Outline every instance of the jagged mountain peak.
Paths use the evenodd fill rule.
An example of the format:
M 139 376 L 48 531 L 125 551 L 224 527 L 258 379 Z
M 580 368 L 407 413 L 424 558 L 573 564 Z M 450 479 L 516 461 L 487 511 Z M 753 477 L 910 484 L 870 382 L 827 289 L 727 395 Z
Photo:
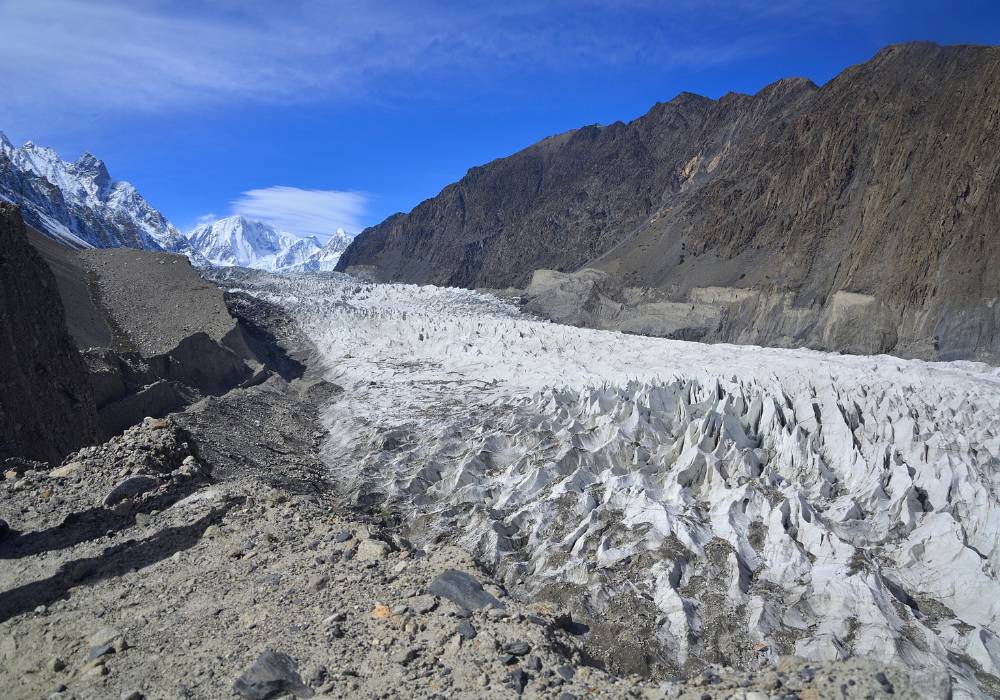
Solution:
M 282 231 L 264 222 L 251 219 L 237 213 L 197 227 L 188 233 L 188 241 L 192 251 L 192 258 L 197 264 L 224 267 L 238 266 L 277 272 L 332 270 L 343 251 L 353 239 L 341 228 L 326 242 L 321 244 L 317 237 Z
M 113 180 L 104 162 L 87 151 L 74 162 L 64 161 L 54 149 L 28 141 L 17 149 L 5 137 L 0 143 L 0 197 L 20 205 L 26 221 L 35 228 L 65 243 L 79 247 L 126 247 L 181 252 L 185 245 L 184 237 L 163 215 L 149 204 L 130 182 Z

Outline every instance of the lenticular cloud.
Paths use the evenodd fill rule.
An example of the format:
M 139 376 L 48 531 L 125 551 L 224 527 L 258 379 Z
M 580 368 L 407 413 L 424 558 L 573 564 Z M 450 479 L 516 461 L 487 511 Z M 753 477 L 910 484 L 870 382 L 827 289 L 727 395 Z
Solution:
M 274 186 L 268 188 L 245 191 L 232 205 L 234 213 L 268 224 L 277 230 L 290 232 L 302 236 L 316 236 L 323 241 L 339 229 L 352 233 L 358 232 L 362 227 L 361 222 L 366 212 L 367 198 L 362 192 L 326 190 L 309 190 L 283 186 Z

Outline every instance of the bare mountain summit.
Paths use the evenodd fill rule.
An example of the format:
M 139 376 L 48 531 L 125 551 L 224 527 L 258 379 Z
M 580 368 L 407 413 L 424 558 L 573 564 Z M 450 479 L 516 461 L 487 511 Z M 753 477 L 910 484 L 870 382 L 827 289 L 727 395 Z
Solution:
M 406 215 L 398 214 L 363 232 L 343 255 L 337 269 L 366 266 L 382 279 L 472 287 L 524 287 L 539 268 L 567 273 L 595 267 L 584 279 L 547 273 L 528 289 L 537 310 L 565 321 L 667 336 L 930 357 L 1000 359 L 1000 234 L 1000 48 L 917 43 L 887 47 L 866 63 L 849 68 L 821 88 L 803 79 L 780 80 L 754 95 L 728 94 L 717 100 L 684 93 L 626 125 L 590 126 L 547 139 L 514 155 L 475 169 Z M 553 312 L 553 288 L 563 294 Z

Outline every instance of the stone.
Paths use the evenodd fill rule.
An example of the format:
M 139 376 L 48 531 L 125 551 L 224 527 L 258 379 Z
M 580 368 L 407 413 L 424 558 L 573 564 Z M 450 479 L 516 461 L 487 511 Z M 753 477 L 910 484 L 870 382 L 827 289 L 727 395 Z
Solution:
M 895 690 L 893 685 L 884 672 L 876 672 L 875 678 L 881 686 L 883 691 L 887 694 L 894 694 Z
M 531 651 L 531 645 L 524 641 L 518 640 L 520 641 L 515 641 L 505 644 L 502 648 L 502 652 L 516 656 L 523 656 L 527 654 Z
M 542 661 L 538 656 L 532 655 L 526 661 L 524 665 L 526 669 L 537 672 L 542 670 Z
M 4 520 L 0 517 L 0 538 L 3 538 L 10 530 L 9 524 Z
M 377 604 L 370 613 L 371 618 L 382 620 L 390 618 L 392 614 L 391 609 L 387 606 L 383 604 Z
M 523 692 L 528 680 L 528 674 L 522 669 L 514 669 L 509 675 L 509 684 L 514 688 L 515 692 L 519 693 Z
M 113 645 L 109 644 L 103 644 L 101 645 L 93 646 L 89 649 L 86 657 L 89 662 L 109 654 L 115 653 L 115 649 Z
M 49 472 L 49 476 L 53 478 L 64 478 L 75 474 L 80 468 L 82 466 L 80 462 L 72 462 L 56 468 Z
M 104 499 L 104 503 L 105 507 L 111 507 L 127 499 L 134 499 L 158 488 L 160 484 L 159 479 L 146 475 L 135 475 L 124 480 L 115 486 Z
M 89 637 L 88 641 L 91 646 L 111 645 L 117 640 L 124 637 L 122 632 L 116 628 L 108 626 L 101 628 L 96 631 Z
M 575 669 L 572 667 L 566 665 L 562 665 L 556 668 L 556 672 L 558 676 L 567 681 L 571 680 L 575 675 Z
M 293 659 L 285 654 L 268 649 L 264 651 L 250 667 L 234 682 L 233 689 L 238 695 L 249 700 L 268 700 L 277 696 L 290 693 L 298 698 L 312 698 L 315 692 L 304 684 Z
M 355 557 L 358 561 L 375 561 L 383 559 L 390 553 L 391 549 L 389 544 L 380 540 L 367 539 L 360 542 L 356 548 Z
M 467 619 L 457 625 L 457 633 L 462 639 L 467 640 L 473 639 L 477 636 L 477 632 L 474 626 Z
M 476 610 L 489 607 L 502 608 L 502 604 L 493 596 L 485 591 L 481 583 L 467 573 L 456 570 L 449 569 L 437 576 L 428 588 L 429 593 L 448 599 L 464 609 L 471 610 Z
M 58 672 L 64 670 L 66 666 L 65 662 L 59 657 L 54 657 L 48 662 L 47 667 L 50 671 L 54 672 Z
M 410 599 L 409 604 L 415 613 L 420 614 L 426 614 L 434 610 L 437 606 L 437 600 L 434 596 L 428 595 L 420 595 Z
M 322 590 L 327 586 L 329 579 L 327 576 L 319 575 L 318 576 L 314 576 L 309 579 L 306 584 L 306 589 L 311 592 L 318 592 Z
M 140 692 L 136 690 L 127 690 L 122 692 L 120 696 L 120 700 L 144 700 L 145 696 Z
M 349 541 L 352 537 L 351 533 L 344 531 L 339 532 L 335 533 L 331 536 L 331 540 L 335 543 L 343 543 Z
M 768 690 L 776 690 L 782 686 L 782 681 L 778 673 L 774 671 L 768 671 L 761 677 L 761 685 Z
M 404 665 L 408 664 L 416 658 L 417 654 L 416 650 L 412 648 L 404 647 L 397 650 L 391 655 L 390 660 L 397 664 Z

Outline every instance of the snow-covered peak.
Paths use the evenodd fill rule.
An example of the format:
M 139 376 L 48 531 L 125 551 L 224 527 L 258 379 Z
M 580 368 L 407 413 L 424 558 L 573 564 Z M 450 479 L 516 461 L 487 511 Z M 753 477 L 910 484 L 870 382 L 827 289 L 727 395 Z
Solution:
M 187 235 L 191 259 L 197 264 L 221 267 L 243 267 L 275 272 L 332 270 L 340 254 L 350 242 L 351 237 L 341 229 L 322 245 L 315 236 L 305 236 L 278 230 L 263 222 L 251 220 L 239 215 L 235 215 L 196 227 Z
M 95 185 L 95 189 L 100 192 L 106 191 L 110 189 L 113 182 L 104 162 L 88 152 L 82 155 L 72 167 L 72 170 L 82 179 L 87 179 Z M 122 185 L 127 185 L 134 190 L 129 183 L 118 183 Z
M 201 262 L 220 267 L 236 266 L 260 269 L 273 269 L 273 259 L 295 241 L 263 222 L 250 220 L 242 216 L 234 215 L 197 227 L 188 234 L 188 241 L 195 257 Z
M 157 250 L 179 251 L 186 245 L 183 236 L 161 213 L 152 207 L 130 183 L 113 180 L 104 162 L 90 153 L 85 153 L 74 163 L 63 161 L 53 149 L 28 142 L 16 149 L 4 136 L 0 141 L 0 155 L 13 166 L 0 179 L 0 196 L 20 204 L 28 222 L 40 230 L 63 241 L 99 247 L 130 247 Z

